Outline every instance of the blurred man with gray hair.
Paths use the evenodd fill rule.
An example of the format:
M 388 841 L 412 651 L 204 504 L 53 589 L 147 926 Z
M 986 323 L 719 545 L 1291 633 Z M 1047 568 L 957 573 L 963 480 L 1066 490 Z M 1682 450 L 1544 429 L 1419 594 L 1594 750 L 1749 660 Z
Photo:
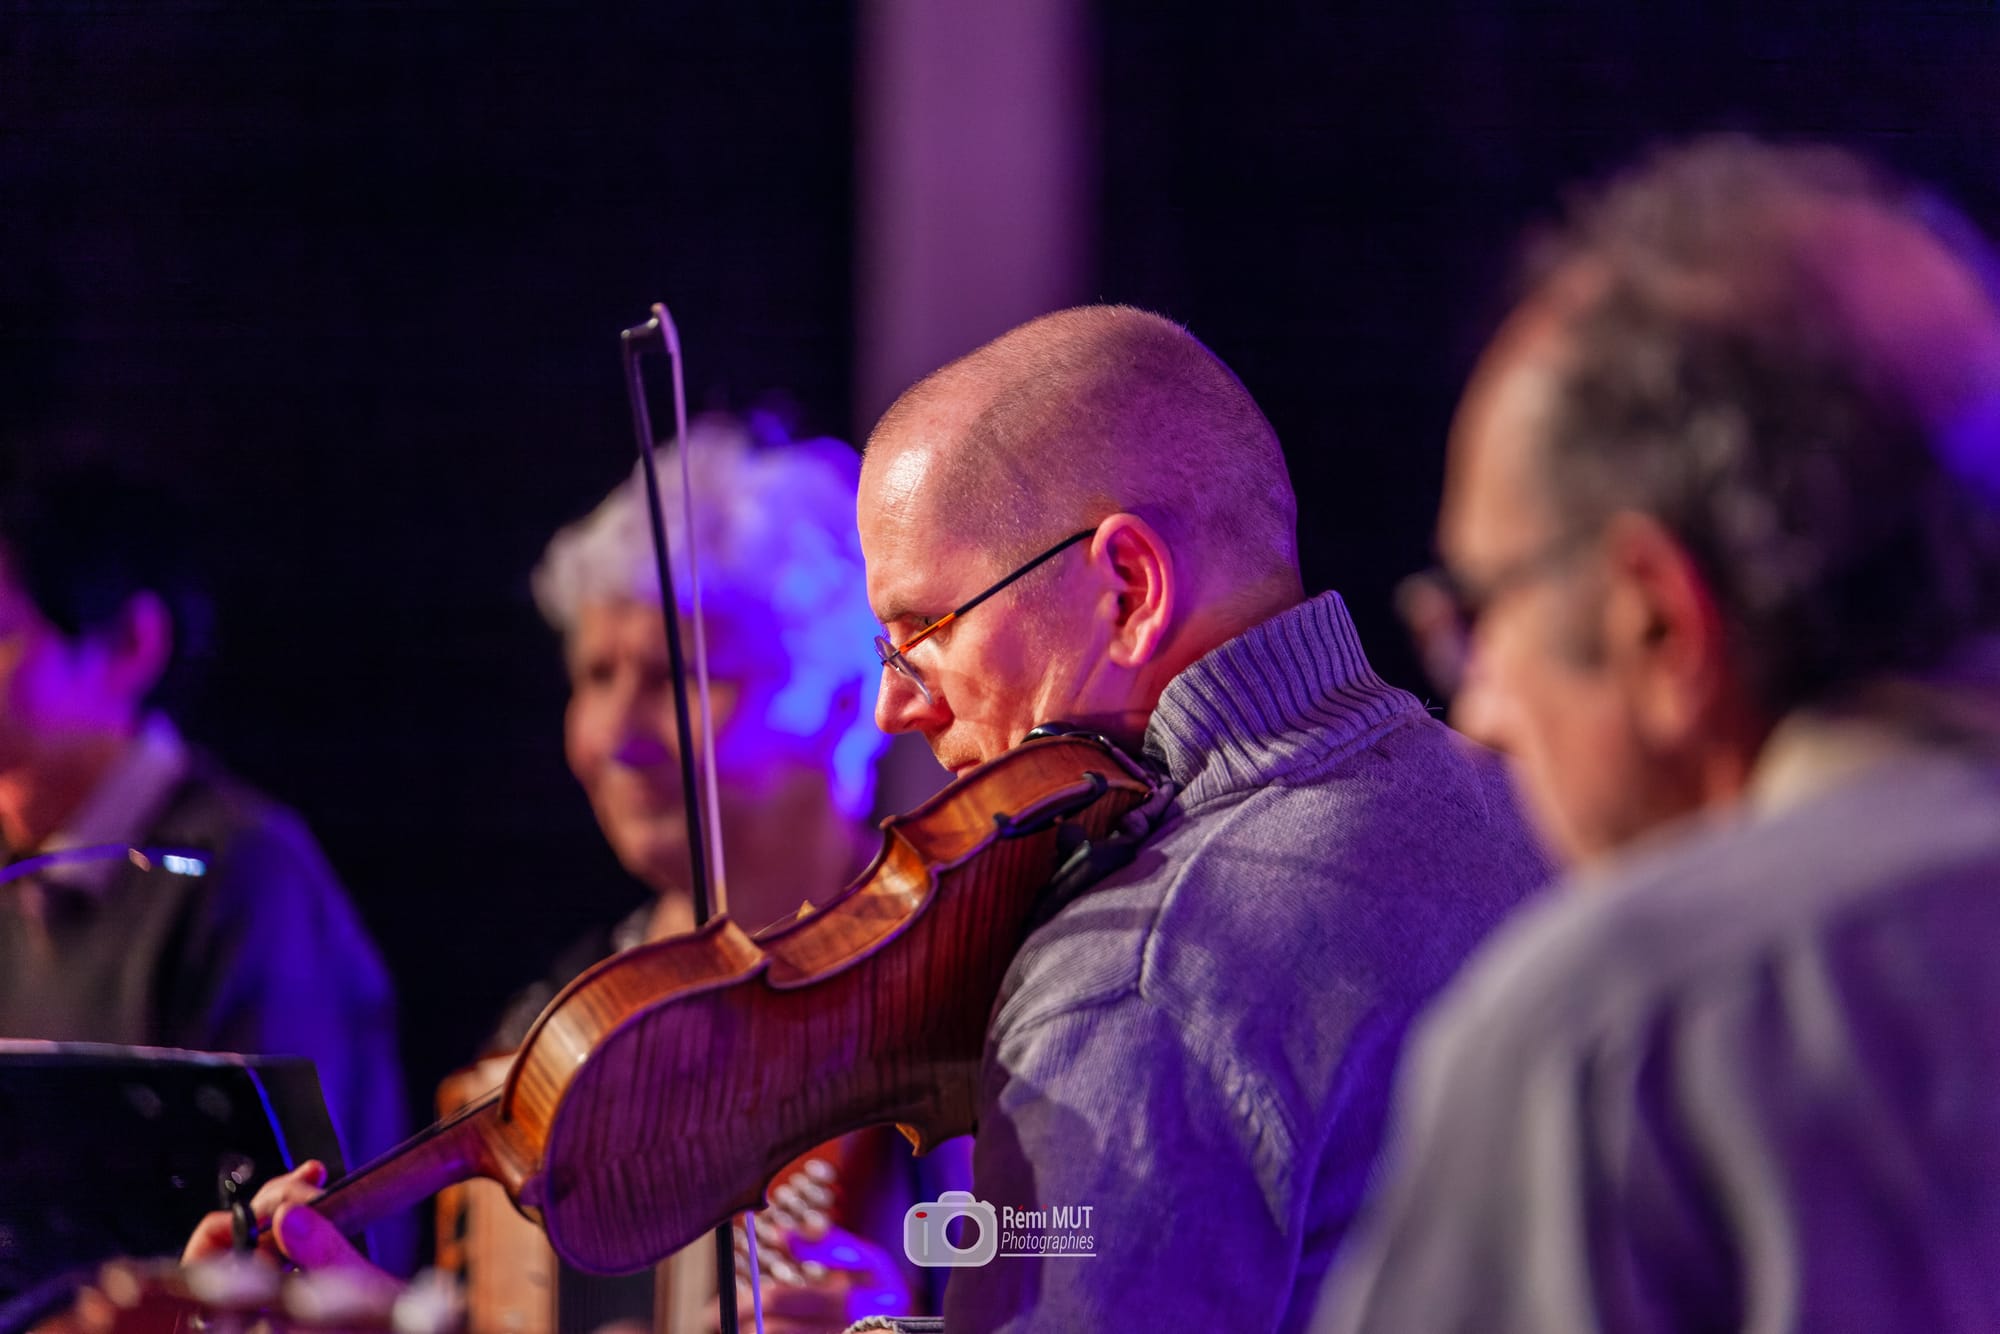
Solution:
M 1476 371 L 1455 425 L 1439 538 L 1467 649 L 1457 719 L 1508 752 L 1544 833 L 1578 865 L 1570 883 L 1490 941 L 1435 1008 L 1404 1072 L 1389 1188 L 1334 1275 L 1322 1328 L 1341 1331 L 1990 1330 L 2000 1326 L 2000 547 L 2000 329 L 1989 254 L 1969 227 L 1937 201 L 1842 153 L 1722 137 L 1661 154 L 1577 212 Z

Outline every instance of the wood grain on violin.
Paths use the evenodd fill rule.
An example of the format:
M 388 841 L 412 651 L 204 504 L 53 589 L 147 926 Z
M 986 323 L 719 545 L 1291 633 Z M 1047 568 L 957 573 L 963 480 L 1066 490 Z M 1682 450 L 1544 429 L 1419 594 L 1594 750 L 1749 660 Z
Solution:
M 973 1129 L 977 1070 L 992 1003 L 1040 893 L 1056 869 L 1059 821 L 1099 838 L 1152 790 L 1132 762 L 1095 738 L 1066 736 L 1033 740 L 961 777 L 912 812 L 883 822 L 883 847 L 868 871 L 819 911 L 754 938 L 724 917 L 689 935 L 641 946 L 604 961 L 574 980 L 539 1017 L 501 1087 L 394 1153 L 331 1187 L 313 1206 L 346 1232 L 473 1175 L 495 1178 L 570 1264 L 594 1273 L 628 1272 L 669 1255 L 734 1213 L 761 1205 L 765 1186 L 783 1166 L 816 1145 L 866 1125 L 897 1123 L 921 1150 Z
M 705 1311 L 715 1298 L 715 1271 L 705 1238 L 661 1261 L 651 1274 L 613 1278 L 592 1277 L 564 1267 L 540 1227 L 516 1209 L 499 1183 L 477 1178 L 447 1187 L 437 1198 L 437 1267 L 462 1281 L 467 1327 L 492 1334 L 591 1334 L 616 1319 L 662 1334 L 699 1334 L 711 1327 Z M 897 1238 L 903 1210 L 916 1200 L 905 1164 L 909 1150 L 891 1130 L 881 1128 L 845 1135 L 786 1166 L 771 1194 L 781 1221 L 807 1215 L 866 1236 Z M 438 1109 L 447 1115 L 501 1084 L 513 1060 L 512 1053 L 488 1057 L 449 1076 L 438 1086 Z M 784 1285 L 816 1281 L 815 1264 L 789 1253 L 784 1232 L 761 1221 L 757 1265 L 766 1283 Z M 738 1273 L 752 1269 L 739 1226 Z

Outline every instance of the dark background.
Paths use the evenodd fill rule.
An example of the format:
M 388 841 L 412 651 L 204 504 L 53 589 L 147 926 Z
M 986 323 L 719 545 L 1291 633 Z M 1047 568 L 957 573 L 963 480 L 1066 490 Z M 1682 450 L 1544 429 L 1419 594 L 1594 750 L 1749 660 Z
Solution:
M 9 5 L 0 22 L 0 430 L 18 448 L 107 449 L 177 477 L 191 532 L 220 554 L 221 653 L 188 729 L 308 816 L 371 925 L 399 982 L 413 1100 L 469 1054 L 503 997 L 581 929 L 634 901 L 562 764 L 557 646 L 530 606 L 525 575 L 554 527 L 582 513 L 629 465 L 615 333 L 661 296 L 675 305 L 696 407 L 784 406 L 800 430 L 852 436 L 855 11 L 840 4 L 263 3 Z M 1446 423 L 1524 225 L 1551 212 L 1564 183 L 1599 174 L 1663 137 L 1722 127 L 1845 140 L 1944 186 L 1991 230 L 2000 222 L 2000 15 L 1991 4 L 1752 7 L 1598 5 L 1200 6 L 1104 0 L 1093 7 L 1099 157 L 1095 297 L 1150 305 L 1186 322 L 1240 372 L 1286 439 L 1299 488 L 1308 588 L 1341 587 L 1386 675 L 1416 685 L 1387 603 L 1394 579 L 1425 561 Z

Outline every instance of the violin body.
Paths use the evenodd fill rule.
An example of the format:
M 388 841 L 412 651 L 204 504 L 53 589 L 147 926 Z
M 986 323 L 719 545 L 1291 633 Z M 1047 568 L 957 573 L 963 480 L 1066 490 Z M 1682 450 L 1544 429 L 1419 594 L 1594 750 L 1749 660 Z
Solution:
M 664 1259 L 648 1275 L 590 1278 L 561 1265 L 542 1228 L 516 1208 L 505 1190 L 493 1180 L 475 1179 L 447 1187 L 437 1199 L 437 1267 L 461 1281 L 468 1329 L 513 1334 L 588 1334 L 615 1320 L 639 1323 L 657 1334 L 694 1334 L 711 1328 L 703 1310 L 715 1297 L 715 1266 L 708 1236 Z M 898 1236 L 904 1210 L 916 1200 L 906 1144 L 885 1126 L 823 1144 L 781 1171 L 774 1194 L 783 1203 L 787 1188 L 837 1226 L 875 1238 Z M 490 1056 L 445 1078 L 437 1093 L 439 1111 L 447 1115 L 502 1084 L 514 1058 L 510 1054 Z M 780 1285 L 805 1281 L 778 1246 L 764 1246 L 757 1252 L 765 1280 Z M 748 1258 L 739 1254 L 739 1272 Z
M 1058 867 L 1058 822 L 1100 839 L 1153 791 L 1140 770 L 1102 740 L 1073 735 L 1032 740 L 960 778 L 912 812 L 883 822 L 883 847 L 866 873 L 817 912 L 752 937 L 725 916 L 689 935 L 645 945 L 605 960 L 574 980 L 537 1019 L 502 1087 L 454 1120 L 332 1188 L 313 1206 L 347 1231 L 474 1174 L 496 1178 L 567 1262 L 590 1273 L 631 1272 L 675 1252 L 733 1214 L 763 1205 L 765 1187 L 788 1162 L 842 1133 L 887 1122 L 901 1126 L 920 1152 L 974 1128 L 978 1074 L 991 1007 L 1041 892 Z

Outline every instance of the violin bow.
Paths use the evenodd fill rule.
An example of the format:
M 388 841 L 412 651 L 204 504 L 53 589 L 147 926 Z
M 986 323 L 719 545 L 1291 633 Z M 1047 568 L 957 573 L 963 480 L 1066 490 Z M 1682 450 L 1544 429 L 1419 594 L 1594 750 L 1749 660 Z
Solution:
M 720 819 L 703 624 L 683 370 L 678 331 L 665 304 L 654 303 L 647 321 L 621 331 L 620 340 L 637 450 L 643 476 L 672 680 L 689 851 L 694 918 L 698 929 L 720 910 L 723 875 Z M 644 350 L 657 343 L 670 365 L 682 485 L 683 524 L 690 577 L 690 618 L 693 630 L 706 787 L 697 786 L 694 749 L 685 743 L 691 731 L 685 666 L 679 623 L 679 606 L 672 577 L 668 537 L 659 490 L 656 449 L 642 368 Z M 721 1334 L 738 1334 L 732 1220 L 725 1219 L 714 1233 Z

